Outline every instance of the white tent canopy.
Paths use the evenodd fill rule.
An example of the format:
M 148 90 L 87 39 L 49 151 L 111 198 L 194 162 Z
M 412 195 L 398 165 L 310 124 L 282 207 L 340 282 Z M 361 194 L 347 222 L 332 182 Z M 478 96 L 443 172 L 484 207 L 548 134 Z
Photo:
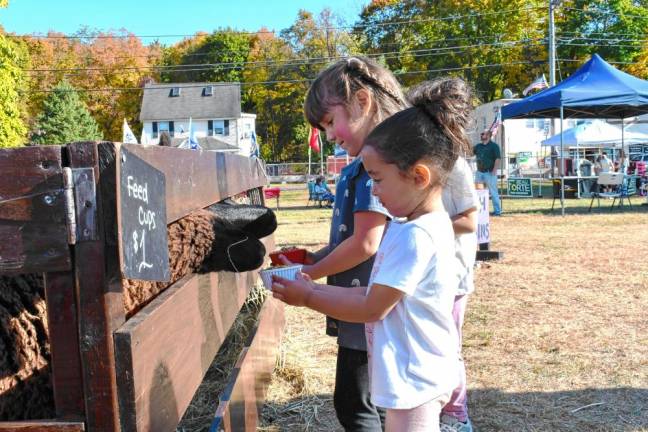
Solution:
M 584 123 L 564 131 L 562 136 L 563 144 L 567 146 L 598 147 L 613 147 L 622 145 L 648 143 L 648 134 L 627 128 L 622 132 L 621 128 L 610 124 L 601 120 L 593 120 L 592 122 Z M 561 146 L 561 134 L 559 133 L 541 142 L 543 146 Z

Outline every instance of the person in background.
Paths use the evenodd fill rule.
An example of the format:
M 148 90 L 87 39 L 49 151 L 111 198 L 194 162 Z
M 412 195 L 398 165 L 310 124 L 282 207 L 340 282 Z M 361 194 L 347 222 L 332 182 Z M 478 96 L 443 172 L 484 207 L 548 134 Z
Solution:
M 327 207 L 331 207 L 334 201 L 335 197 L 331 192 L 327 185 L 325 180 L 323 176 L 320 176 L 316 178 L 314 189 L 315 193 L 319 195 L 323 201 L 327 201 Z
M 477 163 L 477 171 L 475 177 L 475 182 L 486 184 L 493 203 L 493 211 L 492 215 L 497 216 L 501 216 L 501 203 L 498 190 L 497 179 L 497 173 L 499 169 L 501 157 L 499 146 L 491 140 L 491 131 L 486 129 L 479 134 L 481 142 L 474 146 L 473 151 L 476 157 Z
M 618 168 L 618 172 L 619 172 L 625 175 L 628 174 L 629 163 L 629 159 L 626 155 L 624 149 L 620 149 L 617 161 Z
M 599 173 L 603 173 L 612 172 L 613 170 L 613 165 L 612 161 L 608 158 L 607 154 L 608 153 L 604 151 L 600 157 L 600 160 L 598 161 L 599 165 Z

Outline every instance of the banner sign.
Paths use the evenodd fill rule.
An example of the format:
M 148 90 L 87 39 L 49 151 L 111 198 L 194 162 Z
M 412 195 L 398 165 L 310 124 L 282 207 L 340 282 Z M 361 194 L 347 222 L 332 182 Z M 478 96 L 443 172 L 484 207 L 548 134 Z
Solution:
M 531 185 L 531 178 L 508 178 L 507 189 L 507 195 L 515 197 L 527 197 L 532 198 L 533 196 Z
M 477 235 L 479 244 L 490 243 L 489 215 L 489 194 L 488 189 L 476 189 L 477 194 L 479 203 L 478 212 L 478 218 Z

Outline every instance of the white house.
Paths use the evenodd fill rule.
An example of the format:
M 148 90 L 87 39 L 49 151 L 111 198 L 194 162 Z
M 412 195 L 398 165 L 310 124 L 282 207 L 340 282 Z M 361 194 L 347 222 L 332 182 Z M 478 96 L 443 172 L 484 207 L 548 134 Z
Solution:
M 250 156 L 252 149 L 253 137 L 256 133 L 255 128 L 256 114 L 241 113 L 241 91 L 239 83 L 170 83 L 168 84 L 147 84 L 144 89 L 140 120 L 143 124 L 142 143 L 159 144 L 160 133 L 166 131 L 170 134 L 175 146 L 189 137 L 189 124 L 191 120 L 195 136 L 202 145 L 206 143 L 212 148 L 237 150 L 241 155 Z

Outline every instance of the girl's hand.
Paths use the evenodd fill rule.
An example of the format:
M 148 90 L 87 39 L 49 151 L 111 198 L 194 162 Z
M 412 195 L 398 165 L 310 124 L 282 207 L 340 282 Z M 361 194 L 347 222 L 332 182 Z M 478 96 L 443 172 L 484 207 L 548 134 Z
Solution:
M 309 277 L 301 273 L 297 273 L 297 279 L 293 281 L 283 278 L 277 276 L 273 276 L 273 283 L 272 287 L 273 297 L 293 306 L 307 306 L 310 297 L 315 287 L 315 285 Z

